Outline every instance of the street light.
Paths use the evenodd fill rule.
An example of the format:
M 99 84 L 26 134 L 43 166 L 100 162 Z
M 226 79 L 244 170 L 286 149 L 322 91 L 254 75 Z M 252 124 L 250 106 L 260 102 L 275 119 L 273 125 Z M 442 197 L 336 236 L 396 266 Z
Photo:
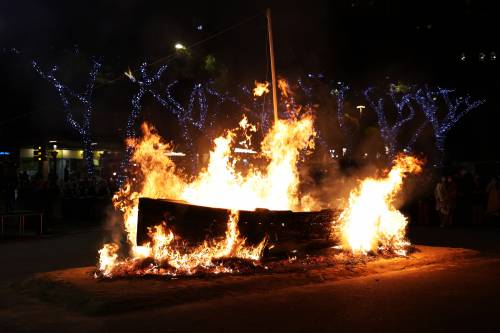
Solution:
M 174 46 L 176 50 L 185 50 L 186 48 L 183 44 L 179 43 L 176 43 Z
M 365 110 L 365 106 L 363 105 L 359 105 L 355 107 L 359 110 L 359 114 L 361 118 L 362 115 L 362 112 L 364 108 Z

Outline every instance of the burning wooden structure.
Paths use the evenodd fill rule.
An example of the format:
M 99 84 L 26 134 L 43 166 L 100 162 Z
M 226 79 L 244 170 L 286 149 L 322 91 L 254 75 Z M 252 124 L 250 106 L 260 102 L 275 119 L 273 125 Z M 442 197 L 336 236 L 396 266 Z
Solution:
M 297 248 L 330 246 L 332 242 L 329 237 L 332 223 L 338 216 L 338 212 L 333 210 L 325 210 L 310 212 L 299 212 L 257 209 L 253 211 L 243 210 L 239 212 L 239 218 L 238 227 L 241 234 L 249 244 L 256 244 L 266 237 L 268 238 L 268 245 L 264 254 L 268 256 L 285 252 L 292 251 Z M 164 222 L 177 235 L 192 245 L 200 243 L 207 239 L 223 237 L 227 227 L 227 223 L 231 210 L 227 209 L 201 206 L 187 203 L 183 201 L 160 199 L 140 198 L 137 231 L 137 243 L 141 244 L 149 240 L 148 229 Z

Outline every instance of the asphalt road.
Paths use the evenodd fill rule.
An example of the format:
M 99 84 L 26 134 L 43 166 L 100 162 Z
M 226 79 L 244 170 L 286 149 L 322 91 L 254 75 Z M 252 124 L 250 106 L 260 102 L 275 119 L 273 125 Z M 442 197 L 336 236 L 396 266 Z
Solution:
M 420 268 L 297 287 L 291 287 L 261 294 L 254 293 L 230 296 L 169 307 L 144 310 L 109 316 L 85 316 L 27 296 L 18 294 L 9 287 L 10 282 L 25 278 L 36 272 L 89 265 L 96 261 L 95 251 L 101 239 L 101 231 L 95 230 L 37 240 L 0 242 L 2 272 L 0 279 L 0 332 L 189 332 L 193 331 L 214 332 L 422 332 L 500 332 L 500 322 L 498 315 L 500 308 L 500 229 L 493 227 L 443 230 L 436 228 L 416 228 L 411 233 L 414 241 L 421 244 L 467 247 L 482 251 L 485 255 L 472 261 L 442 266 L 438 265 Z

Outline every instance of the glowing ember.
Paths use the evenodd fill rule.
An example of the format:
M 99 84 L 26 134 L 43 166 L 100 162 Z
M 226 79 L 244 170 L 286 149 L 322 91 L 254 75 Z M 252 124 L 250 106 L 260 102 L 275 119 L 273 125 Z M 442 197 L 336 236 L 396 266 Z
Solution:
M 379 179 L 369 178 L 362 181 L 357 188 L 352 191 L 350 195 L 348 205 L 342 213 L 339 219 L 337 229 L 339 231 L 343 249 L 350 249 L 355 254 L 365 254 L 370 251 L 386 251 L 402 255 L 407 254 L 405 249 L 409 244 L 405 237 L 407 218 L 394 207 L 394 201 L 402 186 L 403 178 L 409 173 L 417 173 L 421 171 L 422 162 L 411 156 L 399 155 L 396 159 L 392 168 L 385 177 Z
M 253 90 L 254 97 L 255 96 L 261 96 L 265 93 L 269 93 L 269 82 L 262 83 L 255 81 L 255 87 Z

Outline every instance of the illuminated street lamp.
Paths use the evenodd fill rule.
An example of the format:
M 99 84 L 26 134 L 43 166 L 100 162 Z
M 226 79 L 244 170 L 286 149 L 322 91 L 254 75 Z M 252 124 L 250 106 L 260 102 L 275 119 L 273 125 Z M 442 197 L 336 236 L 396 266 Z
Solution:
M 355 107 L 359 110 L 360 119 L 361 118 L 363 110 L 365 109 L 365 106 L 363 105 L 359 105 Z
M 179 43 L 176 43 L 174 46 L 176 50 L 185 50 L 186 48 L 183 44 Z

